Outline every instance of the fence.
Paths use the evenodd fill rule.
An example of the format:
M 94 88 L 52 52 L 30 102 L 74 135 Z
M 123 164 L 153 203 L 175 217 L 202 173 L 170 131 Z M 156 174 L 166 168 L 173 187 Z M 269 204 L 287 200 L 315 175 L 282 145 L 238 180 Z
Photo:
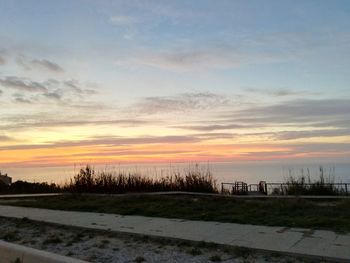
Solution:
M 350 183 L 325 183 L 321 184 L 313 183 L 305 183 L 301 184 L 295 183 L 271 183 L 261 182 L 258 184 L 247 184 L 243 182 L 225 183 L 221 183 L 221 194 L 234 194 L 238 195 L 251 194 L 278 195 L 300 195 L 304 194 L 325 195 L 350 195 Z

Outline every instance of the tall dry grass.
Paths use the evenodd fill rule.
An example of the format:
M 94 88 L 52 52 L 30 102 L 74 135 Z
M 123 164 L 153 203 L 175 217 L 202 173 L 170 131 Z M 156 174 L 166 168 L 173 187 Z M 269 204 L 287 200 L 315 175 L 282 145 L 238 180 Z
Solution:
M 153 192 L 176 191 L 192 192 L 217 193 L 218 191 L 217 185 L 209 169 L 205 170 L 201 169 L 197 166 L 187 171 L 182 172 L 172 172 L 170 175 L 158 177 L 150 175 L 146 176 L 138 173 L 130 173 L 111 171 L 95 171 L 93 167 L 88 165 L 85 167 L 80 169 L 79 173 L 75 175 L 65 187 L 66 190 L 75 193 L 101 193 L 112 194 L 138 192 Z
M 343 189 L 338 187 L 334 182 L 334 173 L 335 175 L 334 167 L 327 172 L 325 168 L 321 166 L 319 169 L 319 178 L 315 180 L 311 180 L 309 169 L 304 170 L 302 168 L 301 173 L 298 177 L 291 176 L 291 171 L 289 177 L 283 186 L 283 193 L 289 195 L 337 195 L 342 194 Z

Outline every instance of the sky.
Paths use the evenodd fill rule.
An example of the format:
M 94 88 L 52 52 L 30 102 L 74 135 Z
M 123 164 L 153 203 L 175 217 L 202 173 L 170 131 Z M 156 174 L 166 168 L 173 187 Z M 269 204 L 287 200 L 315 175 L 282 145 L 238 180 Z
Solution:
M 259 0 L 133 1 L 64 0 L 60 1 L 35 0 L 0 0 L 0 168 L 68 166 L 79 163 L 109 164 L 116 163 L 197 162 L 291 161 L 308 160 L 347 162 L 350 156 L 350 1 L 344 0 Z

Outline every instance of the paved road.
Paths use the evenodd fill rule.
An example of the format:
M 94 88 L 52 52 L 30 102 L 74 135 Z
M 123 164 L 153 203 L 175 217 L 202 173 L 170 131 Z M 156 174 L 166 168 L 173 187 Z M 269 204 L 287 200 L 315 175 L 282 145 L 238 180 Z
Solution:
M 338 234 L 331 231 L 313 231 L 309 229 L 246 225 L 226 223 L 195 221 L 137 216 L 127 216 L 107 214 L 54 210 L 8 206 L 0 206 L 0 216 L 19 218 L 25 217 L 34 220 L 86 228 L 108 230 L 129 233 L 181 239 L 192 241 L 203 241 L 232 246 L 240 246 L 250 248 L 284 253 L 304 255 L 347 262 L 350 262 L 350 234 Z

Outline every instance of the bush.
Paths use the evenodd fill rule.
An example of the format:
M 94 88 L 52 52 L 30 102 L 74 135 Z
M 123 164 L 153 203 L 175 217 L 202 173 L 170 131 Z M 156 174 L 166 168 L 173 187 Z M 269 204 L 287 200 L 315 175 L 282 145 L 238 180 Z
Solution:
M 49 184 L 45 182 L 43 183 L 34 183 L 23 181 L 17 181 L 11 184 L 12 185 L 7 185 L 0 181 L 0 193 L 3 194 L 26 194 L 47 193 L 53 193 L 62 192 L 63 188 L 55 184 Z

